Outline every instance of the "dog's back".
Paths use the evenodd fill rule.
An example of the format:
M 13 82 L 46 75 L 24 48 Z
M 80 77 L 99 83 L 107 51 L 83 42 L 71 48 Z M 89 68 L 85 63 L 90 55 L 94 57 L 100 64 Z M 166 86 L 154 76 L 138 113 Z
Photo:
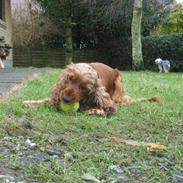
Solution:
M 120 72 L 116 69 L 114 69 L 102 63 L 91 63 L 90 65 L 95 69 L 97 73 L 99 78 L 101 79 L 102 83 L 106 88 L 106 90 L 112 97 L 112 95 L 114 91 L 114 82 L 117 77 L 118 77 L 119 73 Z

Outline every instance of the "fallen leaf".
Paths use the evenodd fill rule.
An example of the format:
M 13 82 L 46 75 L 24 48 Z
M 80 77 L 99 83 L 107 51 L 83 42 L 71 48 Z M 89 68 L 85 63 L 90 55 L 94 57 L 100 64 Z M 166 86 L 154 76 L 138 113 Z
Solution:
M 123 144 L 134 146 L 143 146 L 149 148 L 147 149 L 151 151 L 160 150 L 165 150 L 166 148 L 167 147 L 159 143 L 155 143 L 141 142 L 136 141 L 132 140 L 125 140 L 115 136 L 114 137 L 113 135 L 112 140 Z
M 100 181 L 95 177 L 89 174 L 84 174 L 82 177 L 83 180 L 97 183 L 100 183 Z

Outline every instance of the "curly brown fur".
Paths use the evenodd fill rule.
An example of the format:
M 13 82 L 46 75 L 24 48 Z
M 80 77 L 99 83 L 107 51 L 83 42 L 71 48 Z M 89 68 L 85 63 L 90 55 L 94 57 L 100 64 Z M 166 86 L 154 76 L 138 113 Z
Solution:
M 80 110 L 89 114 L 105 115 L 114 113 L 116 110 L 116 104 L 120 104 L 125 105 L 136 103 L 149 101 L 150 102 L 159 102 L 159 98 L 154 97 L 149 99 L 138 99 L 136 100 L 124 95 L 123 83 L 121 78 L 120 73 L 117 69 L 113 69 L 106 65 L 101 63 L 93 63 L 89 64 L 85 63 L 80 63 L 78 64 L 71 64 L 66 67 L 53 88 L 50 97 L 46 99 L 38 101 L 26 101 L 22 104 L 27 107 L 37 107 L 43 104 L 50 104 L 55 105 L 56 108 L 59 109 L 58 105 L 62 102 L 70 103 L 79 102 L 80 104 Z

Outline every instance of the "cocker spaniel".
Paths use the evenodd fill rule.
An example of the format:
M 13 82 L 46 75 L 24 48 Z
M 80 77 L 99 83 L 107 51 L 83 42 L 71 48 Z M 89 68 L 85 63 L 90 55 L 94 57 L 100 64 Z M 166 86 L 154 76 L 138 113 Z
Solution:
M 76 64 L 71 64 L 66 67 L 53 88 L 50 96 L 44 100 L 32 101 L 24 101 L 22 106 L 29 107 L 37 107 L 43 104 L 51 104 L 55 106 L 59 111 L 59 105 L 62 101 L 66 103 L 71 104 L 75 102 L 80 102 L 80 111 L 85 112 L 89 114 L 104 115 L 113 114 L 116 110 L 116 104 L 128 105 L 131 104 L 149 101 L 150 102 L 159 102 L 160 98 L 156 97 L 145 99 L 133 99 L 129 97 L 124 95 L 124 89 L 122 80 L 120 76 L 120 72 L 116 69 L 112 69 L 112 68 L 104 64 L 100 63 L 80 63 Z

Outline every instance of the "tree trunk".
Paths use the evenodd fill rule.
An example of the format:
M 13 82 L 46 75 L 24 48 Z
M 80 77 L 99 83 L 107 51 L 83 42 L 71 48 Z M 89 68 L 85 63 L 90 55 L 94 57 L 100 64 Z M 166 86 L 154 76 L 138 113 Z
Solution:
M 71 16 L 68 20 L 68 24 L 66 28 L 65 36 L 66 44 L 66 54 L 65 61 L 65 65 L 67 65 L 73 62 L 73 52 L 72 37 L 72 27 Z
M 144 69 L 143 57 L 142 52 L 141 33 L 141 29 L 142 11 L 142 0 L 134 0 L 133 15 L 132 23 L 131 27 L 132 41 L 132 67 L 135 71 L 136 70 Z

